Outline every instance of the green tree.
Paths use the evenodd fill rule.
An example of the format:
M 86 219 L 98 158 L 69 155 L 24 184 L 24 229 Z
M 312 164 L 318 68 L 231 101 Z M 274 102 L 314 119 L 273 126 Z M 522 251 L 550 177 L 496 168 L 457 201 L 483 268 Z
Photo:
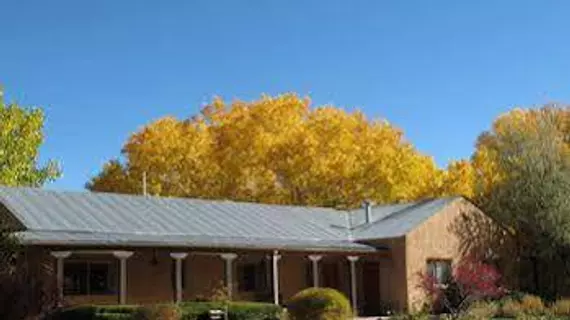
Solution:
M 538 110 L 526 111 L 516 110 L 513 114 L 500 118 L 494 130 L 483 134 L 479 140 L 478 156 L 485 155 L 486 162 L 492 164 L 492 170 L 480 170 L 479 185 L 481 191 L 479 201 L 485 212 L 501 223 L 511 236 L 520 269 L 520 284 L 526 289 L 548 296 L 554 296 L 564 293 L 560 284 L 564 283 L 570 274 L 567 261 L 570 256 L 570 151 L 567 132 L 568 109 L 547 107 Z M 491 174 L 494 179 L 488 179 Z
M 20 106 L 15 103 L 5 103 L 2 90 L 0 87 L 0 184 L 10 186 L 29 186 L 38 187 L 49 181 L 52 181 L 60 175 L 60 171 L 56 162 L 50 161 L 44 166 L 38 165 L 39 149 L 44 139 L 43 132 L 42 133 L 44 118 L 43 111 L 38 108 L 25 108 Z
M 44 166 L 38 165 L 38 158 L 39 148 L 43 141 L 43 135 L 42 131 L 44 118 L 42 110 L 37 108 L 26 108 L 13 103 L 4 103 L 3 92 L 0 87 L 0 184 L 10 186 L 25 186 L 38 187 L 49 181 L 56 179 L 61 174 L 56 162 L 50 161 Z M 28 319 L 43 313 L 51 307 L 53 303 L 50 287 L 47 283 L 43 282 L 41 273 L 50 272 L 49 266 L 43 265 L 36 268 L 28 264 L 26 259 L 20 259 L 26 256 L 26 251 L 12 234 L 14 227 L 7 218 L 0 215 L 0 319 Z

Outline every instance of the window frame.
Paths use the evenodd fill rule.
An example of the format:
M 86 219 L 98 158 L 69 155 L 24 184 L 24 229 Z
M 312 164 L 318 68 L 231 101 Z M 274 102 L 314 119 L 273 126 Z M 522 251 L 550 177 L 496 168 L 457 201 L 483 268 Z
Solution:
M 436 258 L 431 258 L 426 260 L 426 267 L 427 275 L 431 277 L 435 282 L 436 286 L 447 286 L 450 282 L 452 278 L 453 267 L 453 263 L 452 259 Z M 438 276 L 441 274 L 444 279 L 442 279 Z M 438 269 L 441 269 L 442 271 L 438 273 Z

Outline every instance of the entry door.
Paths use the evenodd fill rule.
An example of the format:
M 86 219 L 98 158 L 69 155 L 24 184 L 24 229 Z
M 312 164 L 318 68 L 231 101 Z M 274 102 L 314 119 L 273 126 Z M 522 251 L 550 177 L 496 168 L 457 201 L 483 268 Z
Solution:
M 380 267 L 378 262 L 364 262 L 362 266 L 363 286 L 364 301 L 363 306 L 363 312 L 367 315 L 373 315 L 371 316 L 379 315 L 381 307 L 380 298 Z

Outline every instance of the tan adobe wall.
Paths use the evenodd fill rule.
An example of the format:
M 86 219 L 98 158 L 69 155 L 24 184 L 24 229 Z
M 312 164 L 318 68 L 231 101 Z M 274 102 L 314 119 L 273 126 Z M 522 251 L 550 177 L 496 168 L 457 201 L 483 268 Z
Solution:
M 175 293 L 172 278 L 173 259 L 169 256 L 170 250 L 137 249 L 127 261 L 128 276 L 127 281 L 127 304 L 146 304 L 173 301 Z M 202 299 L 210 297 L 216 288 L 224 287 L 225 275 L 225 262 L 218 254 L 190 253 L 184 263 L 185 270 L 183 300 L 190 300 Z M 298 292 L 308 286 L 307 282 L 306 269 L 308 262 L 306 256 L 294 254 L 283 254 L 279 262 L 280 280 L 280 296 L 284 302 Z M 105 261 L 114 265 L 116 289 L 119 285 L 119 275 L 118 261 L 109 250 L 102 254 L 83 254 L 73 253 L 65 262 L 80 261 Z M 237 267 L 238 261 L 246 261 L 251 258 L 263 258 L 270 253 L 251 252 L 240 255 L 233 263 L 234 291 L 234 300 L 256 300 L 256 295 L 251 292 L 239 292 L 237 283 L 238 279 Z M 118 294 L 84 296 L 76 295 L 69 295 L 65 297 L 66 303 L 72 305 L 93 303 L 98 304 L 118 304 L 118 298 Z M 55 281 L 56 260 L 49 255 L 50 250 L 41 248 L 31 248 L 30 256 L 35 258 L 39 257 L 53 269 L 52 280 Z M 348 292 L 349 288 L 348 279 L 341 281 L 343 291 Z M 344 264 L 339 261 L 341 275 L 349 271 L 343 269 Z M 269 291 L 268 302 L 272 302 L 272 295 Z
M 307 282 L 306 278 L 306 269 L 308 265 L 308 259 L 302 256 L 292 255 L 283 255 L 280 261 L 280 291 L 282 300 L 286 301 L 298 292 L 310 286 Z
M 389 239 L 379 241 L 375 241 L 374 244 L 383 245 L 390 248 L 391 252 L 390 256 L 379 259 L 380 269 L 380 286 L 380 299 L 383 305 L 396 310 L 401 311 L 407 309 L 407 290 L 406 281 L 407 277 L 406 268 L 406 240 L 404 237 Z
M 218 288 L 224 285 L 224 277 L 225 271 L 224 262 L 219 255 L 189 255 L 186 260 L 185 265 L 185 287 L 183 299 L 189 300 L 202 299 L 211 294 Z
M 133 254 L 127 261 L 128 276 L 127 283 L 127 304 L 144 304 L 173 301 L 175 293 L 172 281 L 173 259 L 169 256 L 170 250 L 135 249 Z M 219 254 L 190 252 L 184 263 L 185 271 L 183 300 L 203 299 L 210 296 L 214 290 L 224 284 L 225 272 L 225 262 Z M 285 302 L 298 292 L 312 285 L 312 278 L 306 269 L 311 267 L 307 254 L 291 253 L 283 253 L 279 262 L 280 278 L 280 291 L 281 301 Z M 405 286 L 402 285 L 404 277 L 398 275 L 399 270 L 403 270 L 403 260 L 393 263 L 388 256 L 370 257 L 370 261 L 377 261 L 391 272 L 380 274 L 381 301 L 395 301 L 397 306 L 405 304 Z M 322 286 L 324 281 L 322 273 L 325 265 L 335 266 L 338 277 L 334 286 L 350 298 L 350 277 L 349 264 L 344 254 L 324 254 L 319 264 Z M 81 261 L 98 261 L 107 262 L 112 265 L 115 290 L 119 285 L 119 260 L 112 255 L 112 250 L 100 249 L 98 254 L 88 253 L 87 249 L 82 253 L 74 252 L 70 257 L 65 259 L 66 262 Z M 237 266 L 240 261 L 271 257 L 269 252 L 250 252 L 240 254 L 233 264 L 234 270 L 234 296 L 236 300 L 252 300 L 259 299 L 259 295 L 251 292 L 239 292 L 237 283 L 238 279 Z M 86 304 L 118 304 L 118 292 L 113 294 L 84 296 L 76 295 L 66 295 L 65 300 L 69 305 Z M 54 270 L 50 280 L 55 280 L 56 259 L 51 256 L 49 248 L 29 247 L 29 257 L 45 261 Z M 361 270 L 362 265 L 368 258 L 363 257 L 357 263 L 358 289 L 359 306 L 364 304 L 363 283 L 367 280 L 362 277 Z M 269 274 L 269 285 L 266 301 L 272 302 L 271 279 Z M 397 240 L 393 246 L 403 252 L 403 242 Z M 63 247 L 55 250 L 68 250 Z
M 461 232 L 465 214 L 470 217 L 476 216 L 484 219 L 488 219 L 478 208 L 468 201 L 464 199 L 457 199 L 445 208 L 439 213 L 431 217 L 418 227 L 410 232 L 406 237 L 406 268 L 408 299 L 408 308 L 411 310 L 416 310 L 420 308 L 425 301 L 425 296 L 420 287 L 420 274 L 426 272 L 427 268 L 427 261 L 430 259 L 442 259 L 451 260 L 453 264 L 458 262 L 466 251 L 471 240 L 469 235 Z
M 137 251 L 127 260 L 128 278 L 127 276 L 128 290 L 127 303 L 143 304 L 159 302 L 165 302 L 172 301 L 174 295 L 172 283 L 171 272 L 173 260 L 167 251 L 146 249 L 147 250 Z

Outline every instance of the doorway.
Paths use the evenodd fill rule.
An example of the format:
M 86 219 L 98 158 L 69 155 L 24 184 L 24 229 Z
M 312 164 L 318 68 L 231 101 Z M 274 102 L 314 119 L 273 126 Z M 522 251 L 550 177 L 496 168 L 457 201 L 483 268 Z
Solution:
M 362 310 L 365 315 L 375 316 L 380 314 L 381 310 L 380 293 L 380 267 L 378 262 L 367 261 L 362 264 L 362 280 L 364 300 L 363 303 Z

